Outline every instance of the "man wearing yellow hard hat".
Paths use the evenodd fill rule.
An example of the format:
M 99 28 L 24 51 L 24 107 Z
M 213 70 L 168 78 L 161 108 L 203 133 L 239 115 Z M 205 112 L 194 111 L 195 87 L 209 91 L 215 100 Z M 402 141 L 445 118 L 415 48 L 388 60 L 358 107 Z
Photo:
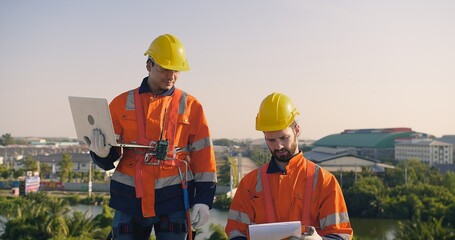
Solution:
M 97 165 L 106 170 L 114 169 L 114 162 L 119 161 L 111 180 L 110 189 L 111 196 L 109 206 L 116 209 L 110 235 L 111 239 L 141 239 L 148 240 L 153 229 L 158 240 L 171 239 L 181 240 L 192 237 L 191 227 L 197 228 L 209 220 L 209 210 L 212 206 L 216 185 L 216 167 L 214 151 L 208 126 L 201 103 L 193 96 L 175 87 L 181 71 L 188 71 L 189 67 L 184 46 L 178 38 L 171 34 L 163 34 L 154 39 L 144 55 L 147 56 L 146 67 L 148 74 L 137 88 L 124 92 L 113 99 L 109 106 L 115 133 L 119 142 L 133 147 L 113 147 L 104 145 L 104 134 L 98 130 L 93 131 L 90 143 L 91 157 Z M 147 146 L 147 148 L 138 148 L 134 145 Z
M 272 155 L 271 161 L 244 176 L 239 185 L 229 210 L 227 224 L 225 230 L 230 239 L 240 240 L 249 238 L 249 225 L 256 224 L 301 221 L 301 236 L 293 236 L 293 239 L 317 240 L 322 239 L 351 239 L 353 234 L 348 215 L 347 209 L 341 189 L 335 176 L 305 158 L 297 145 L 301 130 L 296 118 L 299 113 L 290 98 L 280 93 L 272 93 L 263 99 L 256 118 L 256 130 L 263 132 L 266 143 Z

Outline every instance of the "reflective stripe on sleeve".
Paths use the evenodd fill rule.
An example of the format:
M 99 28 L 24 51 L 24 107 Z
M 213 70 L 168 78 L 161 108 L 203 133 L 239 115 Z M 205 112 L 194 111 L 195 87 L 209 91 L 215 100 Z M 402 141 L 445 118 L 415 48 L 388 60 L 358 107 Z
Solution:
M 204 138 L 192 143 L 189 147 L 190 151 L 198 151 L 207 147 L 208 147 L 212 146 L 212 142 L 210 138 L 211 137 L 208 137 Z
M 197 182 L 217 182 L 216 173 L 212 172 L 203 172 L 201 173 L 196 173 L 194 177 L 194 178 L 196 181 Z
M 111 178 L 111 179 L 123 184 L 133 187 L 135 187 L 135 182 L 134 177 L 124 174 L 118 171 L 115 171 Z
M 230 209 L 228 213 L 228 219 L 232 220 L 245 224 L 250 225 L 251 223 L 251 222 L 248 215 L 245 213 L 235 210 Z
M 337 213 L 331 214 L 324 218 L 320 219 L 320 227 L 323 229 L 331 225 L 333 225 L 343 223 L 348 223 L 349 221 L 349 217 L 347 212 L 339 212 L 341 213 Z

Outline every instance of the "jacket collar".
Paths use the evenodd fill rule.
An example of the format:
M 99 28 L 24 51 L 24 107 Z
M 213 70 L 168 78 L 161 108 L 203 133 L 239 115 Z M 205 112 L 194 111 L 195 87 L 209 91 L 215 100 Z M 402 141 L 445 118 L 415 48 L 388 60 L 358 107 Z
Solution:
M 151 91 L 147 82 L 148 78 L 149 77 L 145 77 L 142 82 L 139 88 L 139 94 L 147 93 L 151 93 Z M 173 94 L 175 87 L 174 85 L 172 88 L 166 91 L 159 95 L 160 96 L 169 96 Z
M 304 153 L 300 152 L 291 158 L 287 165 L 285 169 L 281 169 L 281 167 L 277 164 L 277 160 L 272 157 L 269 164 L 267 171 L 267 174 L 271 174 L 275 173 L 280 172 L 285 175 L 287 173 L 287 169 L 297 167 L 303 158 L 303 154 Z

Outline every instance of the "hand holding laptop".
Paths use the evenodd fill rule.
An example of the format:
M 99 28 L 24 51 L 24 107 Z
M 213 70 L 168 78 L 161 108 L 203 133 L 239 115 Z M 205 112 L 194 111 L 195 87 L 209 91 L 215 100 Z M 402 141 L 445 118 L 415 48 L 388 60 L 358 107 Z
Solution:
M 94 152 L 100 157 L 108 154 L 111 146 L 135 148 L 145 148 L 149 149 L 155 147 L 150 145 L 126 144 L 117 142 L 112 122 L 107 100 L 102 98 L 79 97 L 73 96 L 68 96 L 69 101 L 78 139 L 85 142 L 89 147 L 90 150 Z
M 89 145 L 89 149 L 97 155 L 98 157 L 102 158 L 106 158 L 109 154 L 111 146 L 109 144 L 105 144 L 104 136 L 100 129 L 93 129 L 91 134 L 91 138 L 88 141 L 88 143 L 86 139 L 86 144 Z

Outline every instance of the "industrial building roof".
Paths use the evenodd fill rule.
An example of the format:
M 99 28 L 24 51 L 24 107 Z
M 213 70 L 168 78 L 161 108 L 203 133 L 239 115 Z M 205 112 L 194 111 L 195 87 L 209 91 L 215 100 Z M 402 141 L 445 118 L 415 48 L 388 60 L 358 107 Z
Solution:
M 352 131 L 348 132 L 344 132 L 339 134 L 333 134 L 322 138 L 314 143 L 313 146 L 322 147 L 343 147 L 366 148 L 393 148 L 395 139 L 400 138 L 410 138 L 416 132 L 412 131 L 399 132 L 389 131 L 371 131 L 367 132 L 363 131 Z

